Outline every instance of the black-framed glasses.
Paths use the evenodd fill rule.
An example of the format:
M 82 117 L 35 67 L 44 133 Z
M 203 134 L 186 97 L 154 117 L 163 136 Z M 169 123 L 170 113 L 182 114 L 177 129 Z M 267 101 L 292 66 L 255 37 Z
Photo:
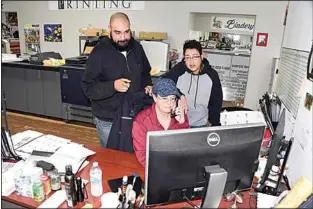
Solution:
M 195 55 L 197 56 L 188 57 L 190 56 L 184 57 L 185 61 L 189 61 L 188 62 L 192 60 L 197 60 L 202 56 L 200 55 Z

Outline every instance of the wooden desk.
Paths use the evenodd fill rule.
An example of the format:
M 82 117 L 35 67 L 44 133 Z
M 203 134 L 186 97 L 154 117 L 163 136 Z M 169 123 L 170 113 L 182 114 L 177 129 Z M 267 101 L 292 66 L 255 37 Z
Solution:
M 139 163 L 134 155 L 129 153 L 121 152 L 113 150 L 101 148 L 97 146 L 86 146 L 87 148 L 92 150 L 96 152 L 95 156 L 90 156 L 87 160 L 91 162 L 80 172 L 76 175 L 84 179 L 89 180 L 89 172 L 92 165 L 92 162 L 97 161 L 102 170 L 103 174 L 103 189 L 104 193 L 111 191 L 107 182 L 108 180 L 112 179 L 119 178 L 125 175 L 132 175 L 132 173 L 137 173 L 144 181 L 144 169 Z M 37 208 L 41 203 L 36 202 L 31 198 L 20 196 L 14 192 L 10 196 L 6 197 L 2 196 L 2 200 L 3 200 L 28 208 Z M 249 201 L 252 207 L 256 209 L 256 202 L 253 197 L 250 202 L 250 196 L 248 192 L 243 192 L 244 200 L 244 204 L 238 204 L 239 208 L 250 208 Z M 99 198 L 92 198 L 90 191 L 90 183 L 88 183 L 87 186 L 88 199 L 85 201 L 95 204 L 95 206 L 99 206 Z M 187 207 L 193 208 L 187 203 L 183 202 L 184 203 L 180 203 L 168 205 L 163 205 L 162 207 L 178 208 Z M 230 206 L 233 202 L 225 202 L 223 199 L 219 207 L 222 208 L 226 208 Z M 59 208 L 67 208 L 67 203 L 65 201 Z M 80 208 L 86 203 L 78 203 L 76 208 Z M 194 201 L 194 203 L 198 205 L 200 204 L 200 200 Z M 52 195 L 51 193 L 48 197 Z

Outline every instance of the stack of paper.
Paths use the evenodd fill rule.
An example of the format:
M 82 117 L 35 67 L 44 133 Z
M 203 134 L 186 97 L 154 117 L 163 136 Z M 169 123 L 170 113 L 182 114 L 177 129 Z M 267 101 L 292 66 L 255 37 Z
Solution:
M 59 172 L 65 172 L 65 166 L 68 165 L 72 165 L 73 173 L 76 173 L 80 167 L 87 157 L 95 154 L 96 153 L 78 144 L 74 143 L 70 143 L 70 144 L 65 145 L 58 149 L 50 158 L 51 163 L 55 165 Z
M 24 171 L 23 173 L 26 172 L 32 168 L 36 163 L 37 162 L 42 160 L 50 163 L 53 164 L 60 174 L 61 173 L 65 173 L 65 166 L 68 165 L 72 165 L 73 174 L 74 173 L 75 173 L 80 169 L 84 167 L 89 163 L 85 162 L 86 158 L 91 155 L 95 154 L 96 153 L 78 144 L 74 143 L 70 143 L 62 146 L 53 154 L 50 157 L 34 155 L 33 154 L 29 156 L 25 162 Z
M 46 152 L 51 152 L 53 153 L 62 146 L 67 144 L 71 141 L 70 140 L 55 136 L 51 135 L 43 135 L 39 137 L 19 148 L 16 150 L 18 151 L 31 154 L 34 150 Z
M 14 148 L 17 149 L 32 141 L 37 138 L 43 135 L 44 134 L 36 131 L 28 130 L 27 131 L 21 132 L 18 133 L 12 136 L 12 140 Z
M 25 164 L 25 172 L 29 169 L 35 166 L 36 162 L 42 160 L 53 164 L 57 169 L 61 173 L 65 173 L 65 165 L 72 165 L 73 172 L 75 173 L 84 167 L 89 163 L 84 161 L 87 159 L 85 158 L 96 153 L 86 148 L 81 144 L 75 143 L 63 138 L 51 135 L 45 135 L 39 132 L 28 130 L 23 132 L 18 133 L 12 136 L 13 145 L 15 149 L 17 154 L 21 156 L 24 159 L 26 159 Z M 36 150 L 37 151 L 48 152 L 55 153 L 49 157 L 38 156 L 31 153 Z
M 222 111 L 220 118 L 222 126 L 223 125 L 245 124 L 254 123 L 258 123 L 260 122 L 266 124 L 263 114 L 259 111 L 233 111 L 229 112 L 225 111 L 223 113 Z
M 2 163 L 2 195 L 4 196 L 8 196 L 13 192 L 15 191 L 15 186 L 14 177 L 17 171 L 21 170 L 22 169 L 24 165 L 24 160 L 23 162 L 22 160 L 18 162 L 13 164 L 14 163 Z
M 19 156 L 24 160 L 25 160 L 31 155 L 28 153 L 21 152 L 16 150 L 17 151 L 15 151 L 18 156 Z
M 278 197 L 276 196 L 269 195 L 261 193 L 257 193 L 257 208 L 270 208 L 274 207 L 277 201 Z

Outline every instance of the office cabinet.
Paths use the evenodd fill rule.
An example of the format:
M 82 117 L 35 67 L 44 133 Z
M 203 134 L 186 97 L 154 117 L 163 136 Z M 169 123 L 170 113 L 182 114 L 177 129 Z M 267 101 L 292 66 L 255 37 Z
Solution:
M 6 100 L 7 109 L 10 109 L 19 111 L 23 111 L 27 112 L 28 110 L 27 95 L 25 73 L 25 69 L 21 68 L 6 67 L 2 66 L 1 72 L 2 76 L 2 84 L 1 84 Z
M 36 114 L 44 115 L 45 114 L 44 101 L 43 94 L 43 90 L 42 85 L 43 87 L 42 76 L 42 72 L 41 70 L 27 69 L 23 69 L 26 73 L 26 81 L 25 79 L 27 94 L 28 112 Z
M 2 66 L 2 88 L 5 95 L 7 105 L 7 109 L 12 110 L 30 113 L 47 116 L 59 118 L 63 118 L 63 113 L 61 96 L 60 77 L 60 73 L 58 69 L 54 71 L 42 69 L 37 69 L 33 66 L 19 67 L 11 67 Z
M 44 105 L 45 115 L 53 117 L 61 118 L 63 117 L 62 110 L 61 91 L 60 84 L 60 73 L 58 70 L 57 72 L 53 71 L 41 71 L 42 75 L 42 81 L 43 97 Z

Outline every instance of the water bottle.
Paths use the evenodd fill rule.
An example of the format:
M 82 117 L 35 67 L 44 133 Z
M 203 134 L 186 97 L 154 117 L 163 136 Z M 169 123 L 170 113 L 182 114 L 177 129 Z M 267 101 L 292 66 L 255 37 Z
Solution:
M 97 197 L 101 196 L 103 194 L 102 179 L 102 171 L 100 167 L 98 166 L 98 162 L 94 162 L 92 167 L 90 171 L 90 175 L 91 191 L 92 196 Z

